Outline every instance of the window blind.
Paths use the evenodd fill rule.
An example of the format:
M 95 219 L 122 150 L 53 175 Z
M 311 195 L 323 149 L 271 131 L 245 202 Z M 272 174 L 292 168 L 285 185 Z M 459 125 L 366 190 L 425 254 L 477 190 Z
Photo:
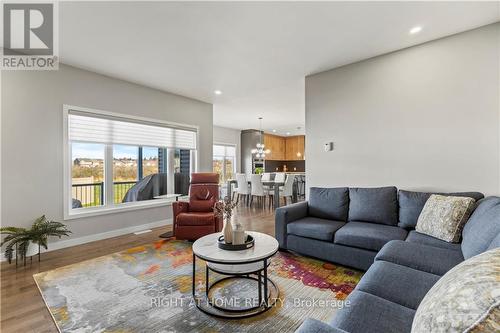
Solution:
M 235 157 L 236 155 L 236 150 L 234 146 L 218 145 L 214 145 L 213 148 L 213 155 L 216 156 L 222 156 Z
M 69 140 L 109 144 L 117 144 L 171 148 L 176 148 L 193 150 L 196 149 L 196 130 L 187 128 L 176 127 L 160 124 L 131 120 L 91 113 L 70 110 L 68 115 L 69 125 Z

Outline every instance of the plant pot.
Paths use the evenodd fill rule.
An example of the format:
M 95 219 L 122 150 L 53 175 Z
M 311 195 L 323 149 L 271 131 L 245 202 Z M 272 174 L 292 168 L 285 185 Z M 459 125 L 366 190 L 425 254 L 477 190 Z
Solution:
M 26 257 L 30 257 L 38 254 L 39 248 L 38 244 L 34 243 L 30 241 L 29 244 L 26 254 Z

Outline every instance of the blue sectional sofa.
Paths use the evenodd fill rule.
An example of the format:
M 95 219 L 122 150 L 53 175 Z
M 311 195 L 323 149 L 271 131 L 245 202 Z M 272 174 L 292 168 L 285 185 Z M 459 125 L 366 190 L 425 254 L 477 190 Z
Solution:
M 290 250 L 318 258 L 367 271 L 355 289 L 349 296 L 350 306 L 339 310 L 329 324 L 311 319 L 306 320 L 299 329 L 300 333 L 311 332 L 410 332 L 414 315 L 423 297 L 442 275 L 461 262 L 483 252 L 500 246 L 500 197 L 483 198 L 483 194 L 475 192 L 453 193 L 448 195 L 472 197 L 478 201 L 476 208 L 463 230 L 461 243 L 450 243 L 419 233 L 414 230 L 419 215 L 431 193 L 400 191 L 393 187 L 367 189 L 357 188 L 311 188 L 309 201 L 278 208 L 276 212 L 276 236 L 282 249 Z

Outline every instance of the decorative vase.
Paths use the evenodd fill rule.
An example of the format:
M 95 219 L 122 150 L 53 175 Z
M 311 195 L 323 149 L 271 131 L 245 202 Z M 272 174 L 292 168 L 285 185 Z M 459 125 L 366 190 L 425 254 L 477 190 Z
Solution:
M 232 239 L 233 241 L 233 245 L 237 245 L 244 244 L 246 240 L 246 237 L 244 229 L 242 225 L 240 224 L 235 224 L 233 230 L 233 235 Z
M 224 240 L 226 244 L 232 243 L 233 230 L 231 222 L 229 219 L 226 219 L 223 230 Z

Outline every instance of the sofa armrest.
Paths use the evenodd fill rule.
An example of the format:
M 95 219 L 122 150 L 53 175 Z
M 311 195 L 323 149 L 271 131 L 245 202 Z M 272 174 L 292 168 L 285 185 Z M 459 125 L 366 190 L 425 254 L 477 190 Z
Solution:
M 309 202 L 305 201 L 277 208 L 275 214 L 275 236 L 279 243 L 280 248 L 285 249 L 287 248 L 286 240 L 287 238 L 287 224 L 296 220 L 306 217 L 308 213 L 308 203 Z
M 297 333 L 347 333 L 346 331 L 339 329 L 329 325 L 328 324 L 321 321 L 309 318 L 302 323 L 302 325 L 294 332 Z

